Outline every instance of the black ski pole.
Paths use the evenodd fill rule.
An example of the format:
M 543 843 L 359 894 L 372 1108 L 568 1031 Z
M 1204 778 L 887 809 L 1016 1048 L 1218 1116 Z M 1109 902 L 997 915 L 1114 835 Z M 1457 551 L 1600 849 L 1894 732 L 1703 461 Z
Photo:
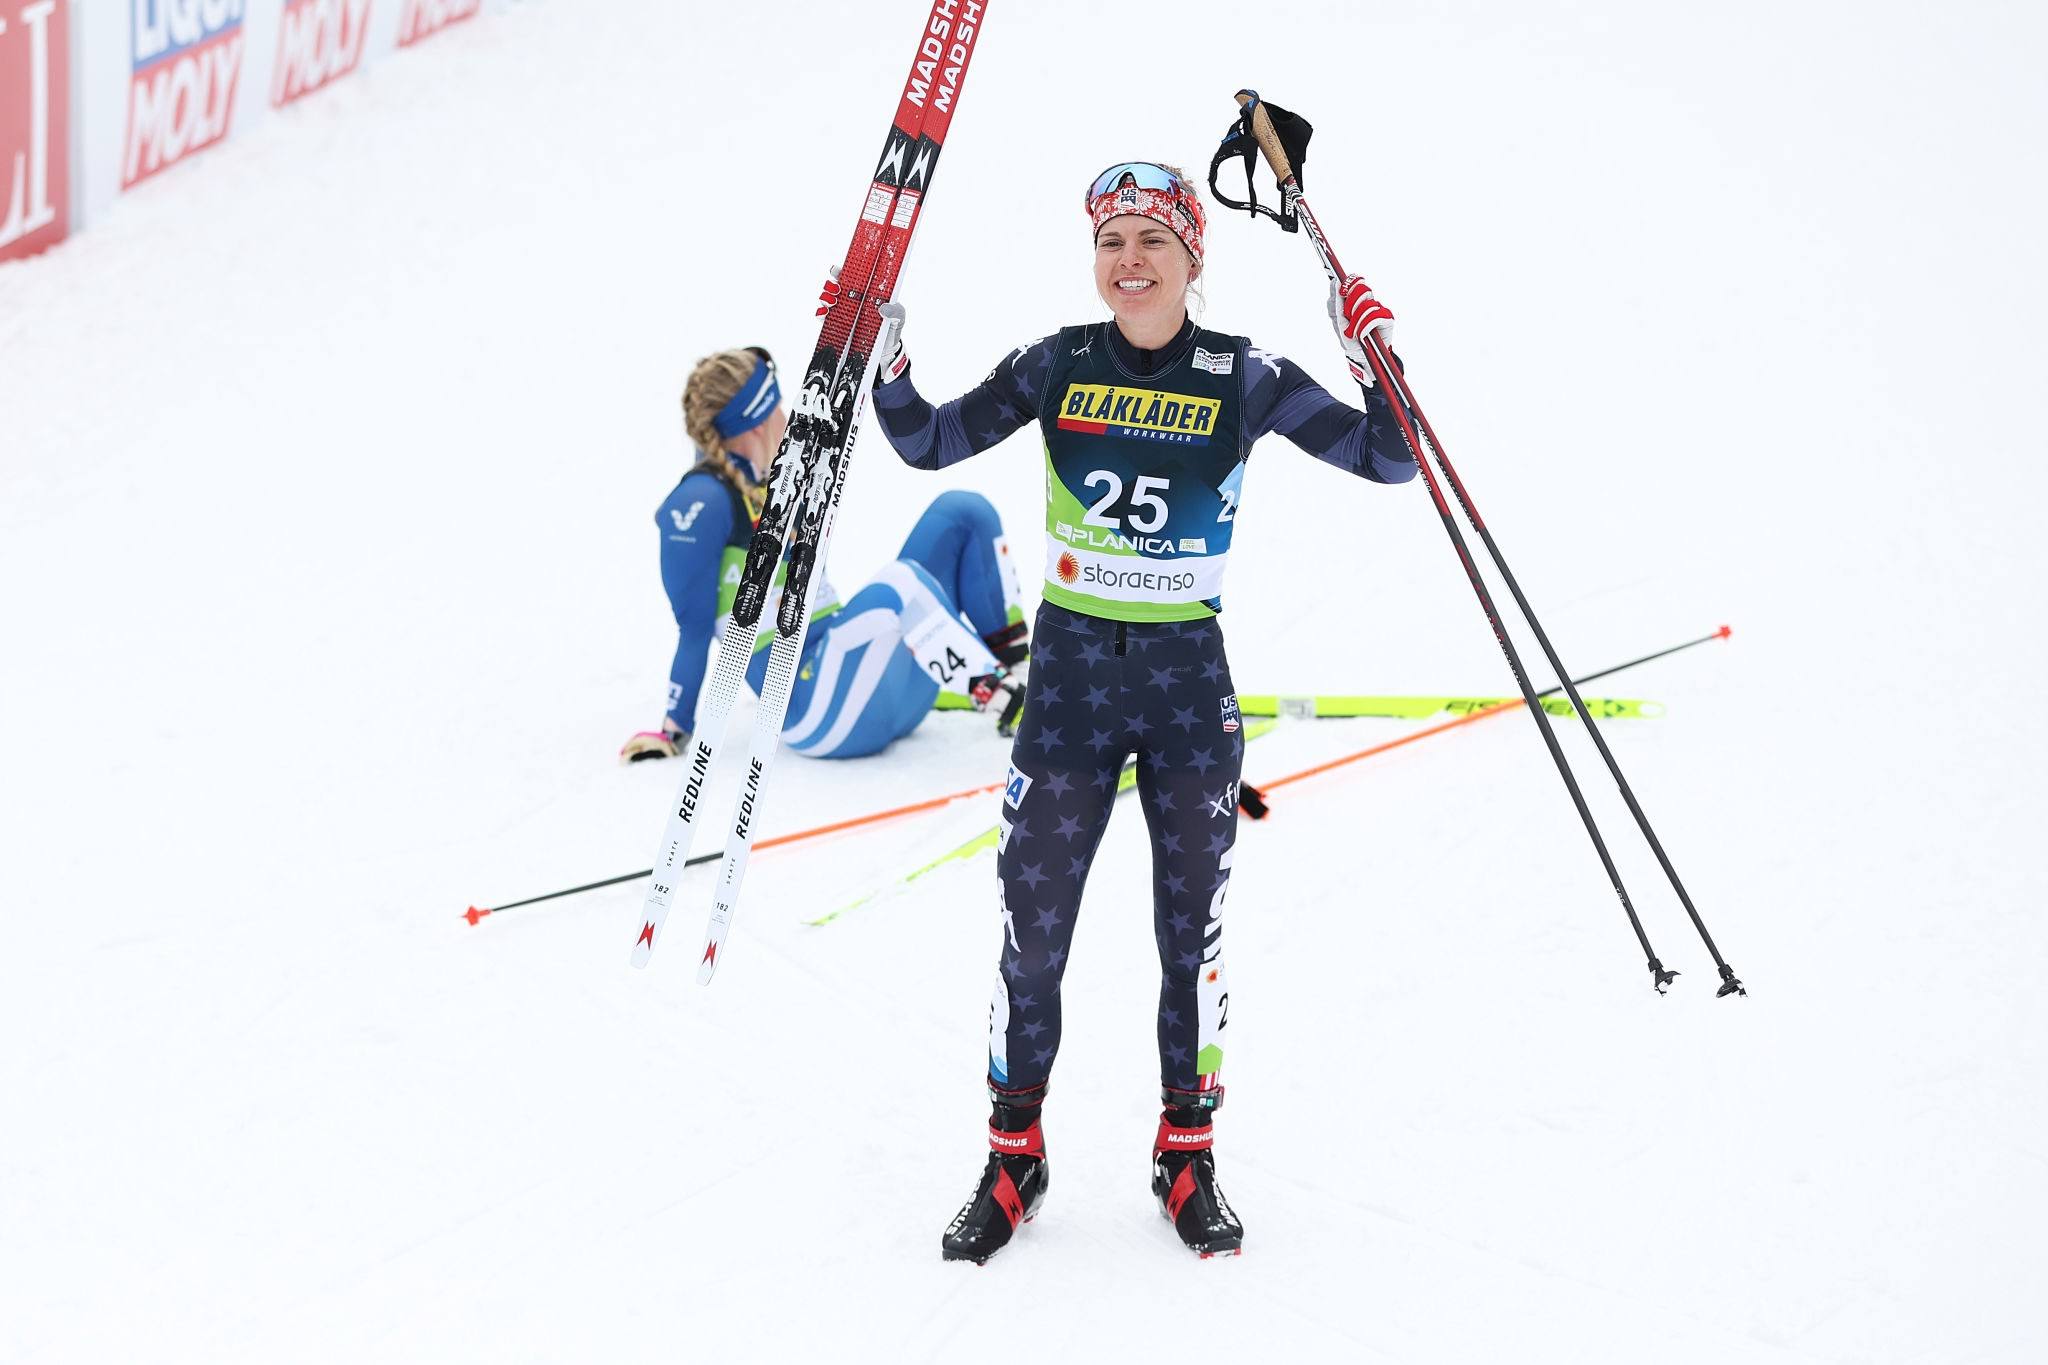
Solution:
M 485 917 L 508 910 L 652 876 L 652 868 L 493 907 L 469 906 L 462 916 L 472 927 Z M 722 856 L 722 851 L 703 854 L 687 859 L 683 866 L 690 867 L 717 860 Z
M 1446 531 L 1507 660 L 1530 715 L 1534 719 L 1647 960 L 1656 990 L 1662 995 L 1679 973 L 1664 968 L 1654 951 L 1596 823 L 1533 688 L 1424 450 L 1423 441 L 1394 387 L 1388 358 L 1374 336 L 1368 336 L 1367 358 L 1375 378 L 1369 381 L 1353 367 L 1369 403 L 1376 381 L 1425 480 Z M 1334 285 L 1348 278 L 1301 192 L 1301 187 L 1276 130 L 1254 90 L 1241 90 L 1236 97 L 1246 111 L 1251 129 L 1280 186 L 1285 217 L 1299 219 Z
M 949 793 L 755 841 L 752 848 L 763 851 L 843 832 L 939 808 L 955 801 L 991 794 L 1004 785 L 998 782 Z M 483 918 L 498 912 L 652 876 L 652 868 L 490 908 L 470 906 L 462 917 L 473 926 Z M 720 860 L 725 854 L 721 851 L 704 853 L 688 859 L 682 864 L 686 868 Z
M 1549 662 L 1594 743 L 1627 806 L 1717 966 L 1721 984 L 1716 995 L 1746 994 L 1746 989 L 1723 958 L 1599 729 L 1503 556 L 1433 428 L 1403 376 L 1391 366 L 1382 366 L 1383 354 L 1376 359 L 1375 370 L 1392 375 L 1402 405 L 1411 412 L 1472 528 L 1479 534 L 1493 562 Z M 1375 353 L 1381 350 L 1377 335 L 1367 338 Z

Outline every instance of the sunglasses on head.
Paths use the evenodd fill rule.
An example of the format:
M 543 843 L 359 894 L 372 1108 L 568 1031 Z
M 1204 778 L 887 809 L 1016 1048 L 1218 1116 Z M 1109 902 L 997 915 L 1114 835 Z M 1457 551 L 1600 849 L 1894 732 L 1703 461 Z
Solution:
M 1184 193 L 1183 181 L 1175 173 L 1155 163 L 1143 162 L 1123 162 L 1108 167 L 1093 180 L 1084 199 L 1084 206 L 1090 205 L 1101 196 L 1124 187 L 1127 178 L 1136 188 L 1171 192 L 1177 194 Z

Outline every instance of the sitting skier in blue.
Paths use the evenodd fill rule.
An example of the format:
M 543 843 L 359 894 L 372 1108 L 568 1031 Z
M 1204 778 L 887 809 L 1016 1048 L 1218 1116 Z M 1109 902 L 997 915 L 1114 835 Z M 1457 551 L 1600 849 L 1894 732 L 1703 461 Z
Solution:
M 899 556 L 842 606 L 822 572 L 814 575 L 807 637 L 782 737 L 791 750 L 814 757 L 847 758 L 874 754 L 916 727 L 945 690 L 997 714 L 1002 734 L 1010 734 L 1021 705 L 1027 649 L 1019 586 L 999 518 L 985 497 L 952 490 L 936 497 L 912 529 Z M 712 644 L 726 625 L 765 490 L 761 484 L 787 426 L 773 360 L 759 347 L 714 353 L 695 366 L 683 394 L 684 420 L 698 458 L 655 514 L 661 533 L 661 572 L 679 632 L 662 729 L 634 734 L 619 752 L 624 762 L 677 756 L 693 729 Z M 757 694 L 764 682 L 772 631 L 763 631 L 746 674 Z M 761 620 L 775 618 L 772 601 Z

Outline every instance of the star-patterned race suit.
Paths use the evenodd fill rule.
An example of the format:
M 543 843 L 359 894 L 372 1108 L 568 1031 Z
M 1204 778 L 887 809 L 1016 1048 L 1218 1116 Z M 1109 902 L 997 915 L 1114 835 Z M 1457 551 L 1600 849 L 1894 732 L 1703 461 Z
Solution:
M 1112 322 L 1072 328 L 1017 349 L 968 395 L 934 408 L 915 391 L 908 369 L 874 394 L 883 429 L 901 457 L 916 468 L 939 469 L 987 449 L 1035 418 L 1044 436 L 1048 485 L 1046 595 L 1033 633 L 1031 674 L 1006 786 L 998 868 L 1004 937 L 990 1022 L 990 1082 L 1000 1090 L 1023 1090 L 1046 1082 L 1061 1039 L 1060 983 L 1089 866 L 1106 826 L 1121 766 L 1132 757 L 1153 848 L 1155 935 L 1163 968 L 1157 1031 L 1163 1085 L 1181 1091 L 1217 1089 L 1229 1003 L 1220 945 L 1221 910 L 1230 875 L 1243 737 L 1219 622 L 1221 583 L 1249 453 L 1258 437 L 1276 430 L 1316 457 L 1376 483 L 1404 483 L 1416 469 L 1380 397 L 1366 413 L 1344 406 L 1285 358 L 1190 323 L 1156 352 L 1132 348 Z

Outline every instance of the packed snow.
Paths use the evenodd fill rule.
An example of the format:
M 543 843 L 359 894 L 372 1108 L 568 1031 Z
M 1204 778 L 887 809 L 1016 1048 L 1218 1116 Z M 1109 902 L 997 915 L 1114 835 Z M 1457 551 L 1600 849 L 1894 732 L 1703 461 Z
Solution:
M 0 1362 L 1127 1358 L 1166 1348 L 1250 1359 L 2032 1362 L 2048 1358 L 2036 1284 L 2048 1192 L 2040 621 L 2044 282 L 2038 8 L 1758 3 L 1099 5 L 994 1 L 901 291 L 919 385 L 942 398 L 1060 323 L 1095 319 L 1080 190 L 1102 164 L 1137 155 L 1202 168 L 1248 84 L 1316 123 L 1306 184 L 1336 247 L 1394 309 L 1410 378 L 1566 662 L 1585 672 L 1732 624 L 1734 635 L 1599 684 L 1669 709 L 1604 731 L 1749 997 L 1716 1000 L 1711 963 L 1576 725 L 1559 725 L 1675 989 L 1661 998 L 1532 724 L 1504 715 L 1287 788 L 1241 833 L 1225 935 L 1234 999 L 1218 1166 L 1248 1235 L 1243 1258 L 1202 1263 L 1183 1251 L 1149 1195 L 1156 976 L 1142 820 L 1121 810 L 1091 879 L 1046 1124 L 1054 1181 L 1044 1212 L 987 1268 L 940 1263 L 936 1241 L 983 1160 L 985 1011 L 999 927 L 986 857 L 815 930 L 798 921 L 893 879 L 994 822 L 994 797 L 757 858 L 717 981 L 693 982 L 704 868 L 647 972 L 628 968 L 641 888 L 630 884 L 465 924 L 462 912 L 646 866 L 678 773 L 612 755 L 659 716 L 671 634 L 650 514 L 687 462 L 676 397 L 695 356 L 754 341 L 799 364 L 822 271 L 844 248 L 922 5 L 699 6 L 530 0 L 357 74 L 125 196 L 93 230 L 0 278 Z M 1363 485 L 1271 439 L 1254 456 L 1223 619 L 1244 691 L 1510 693 L 1513 685 L 1423 488 Z M 878 759 L 779 762 L 762 813 L 768 835 L 999 779 L 1006 749 L 986 718 L 941 714 Z M 871 428 L 856 457 L 830 567 L 849 591 L 889 558 L 922 502 L 949 486 L 987 492 L 1034 561 L 1043 463 L 1029 435 L 941 476 L 903 468 Z M 1204 317 L 1345 384 L 1308 242 L 1216 212 Z M 1413 730 L 1416 721 L 1295 721 L 1247 750 L 1253 783 Z

